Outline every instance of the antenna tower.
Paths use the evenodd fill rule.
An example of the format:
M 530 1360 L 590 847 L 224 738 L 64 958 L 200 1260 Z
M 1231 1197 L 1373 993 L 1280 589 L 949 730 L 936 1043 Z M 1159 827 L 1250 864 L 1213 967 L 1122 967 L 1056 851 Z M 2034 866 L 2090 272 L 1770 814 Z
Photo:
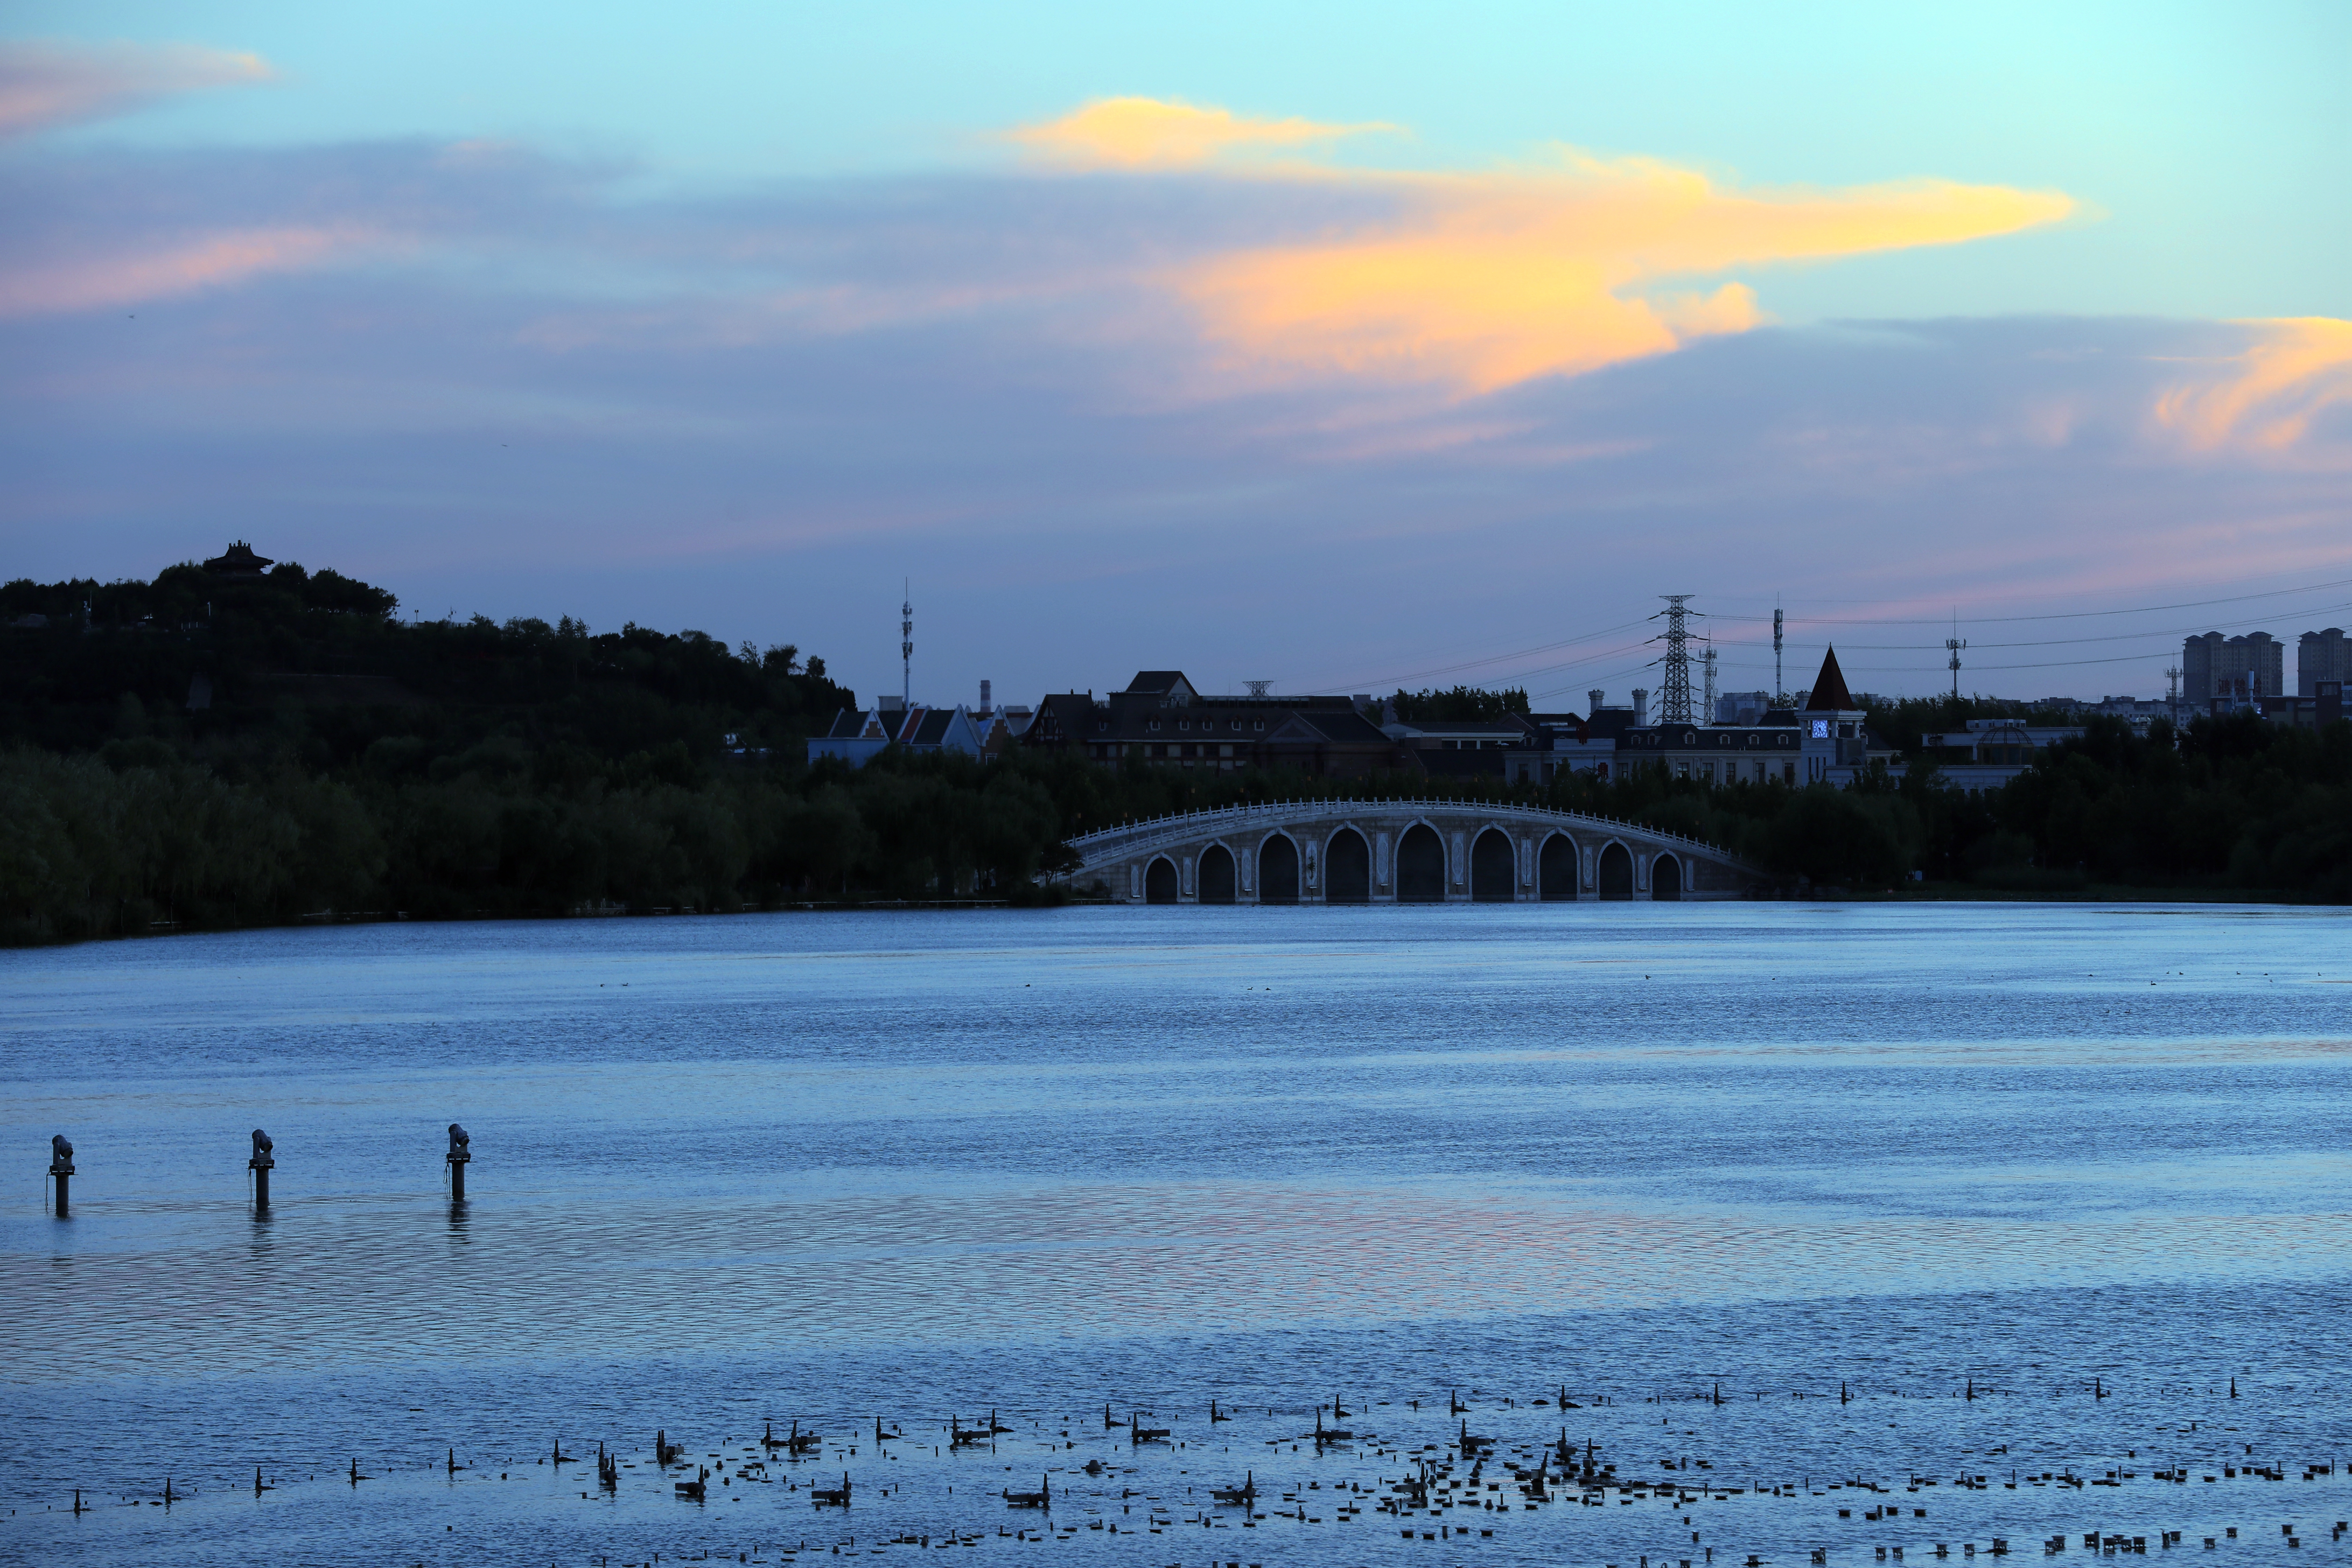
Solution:
M 1251 679 L 1244 682 L 1248 695 L 1254 698 L 1263 698 L 1267 696 L 1272 681 L 1268 679 Z
M 912 618 L 910 593 L 907 583 L 902 581 L 902 590 L 907 595 L 902 601 L 902 706 L 911 706 L 911 655 L 913 645 L 911 638 Z
M 1709 639 L 1703 652 L 1704 683 L 1705 696 L 1704 722 L 1715 723 L 1717 714 L 1717 652 Z
M 1775 666 L 1774 700 L 1775 706 L 1785 706 L 1786 690 L 1782 675 L 1783 611 L 1776 605 L 1773 616 L 1773 629 L 1772 637 Z
M 2171 719 L 2177 727 L 2179 721 L 2179 681 L 2183 672 L 2179 666 L 2176 665 L 2167 668 L 2165 672 L 2168 682 L 2168 705 Z
M 1962 667 L 1959 653 L 1968 647 L 1967 641 L 1957 637 L 1956 612 L 1953 625 L 1954 636 L 1948 637 L 1945 645 L 1948 654 L 1948 666 L 1952 678 L 1952 700 L 1956 706 L 1959 700 L 1958 686 L 1958 674 Z
M 1667 630 L 1662 635 L 1667 649 L 1664 659 L 1664 676 L 1659 720 L 1660 723 L 1694 723 L 1685 617 L 1687 595 L 1665 595 Z

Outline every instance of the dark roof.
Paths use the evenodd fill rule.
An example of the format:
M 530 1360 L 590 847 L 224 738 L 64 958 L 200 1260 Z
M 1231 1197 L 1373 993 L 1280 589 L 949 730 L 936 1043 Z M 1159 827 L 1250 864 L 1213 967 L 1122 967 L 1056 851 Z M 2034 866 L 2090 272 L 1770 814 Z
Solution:
M 1426 736 L 1447 737 L 1476 737 L 1518 742 L 1535 731 L 1536 726 L 1528 720 L 1515 714 L 1504 721 L 1407 721 L 1406 726 Z
M 1427 776 L 1446 778 L 1482 776 L 1500 777 L 1504 773 L 1506 750 L 1490 748 L 1468 750 L 1408 750 L 1405 756 Z
M 1163 694 L 1172 689 L 1181 683 L 1190 689 L 1195 689 L 1180 670 L 1146 670 L 1139 672 L 1125 690 L 1134 693 Z
M 1040 698 L 1032 723 L 1022 732 L 1022 744 L 1032 747 L 1081 743 L 1092 735 L 1093 726 L 1089 720 L 1097 706 L 1091 692 L 1048 693 Z
M 1856 708 L 1841 670 L 1832 646 L 1828 649 L 1806 707 L 1807 711 L 1853 710 Z
M 1591 715 L 1586 722 L 1585 734 L 1591 738 L 1607 739 L 1620 735 L 1634 725 L 1632 709 L 1605 707 Z
M 1537 731 L 1522 745 L 1547 750 L 1562 742 L 1584 742 L 1592 732 L 1587 716 L 1572 713 L 1530 715 Z
M 953 710 L 930 709 L 924 711 L 914 726 L 912 733 L 901 737 L 908 743 L 917 745 L 938 745 L 941 743 L 954 717 Z
M 1393 744 L 1379 725 L 1351 707 L 1303 709 L 1295 711 L 1286 728 L 1297 725 L 1309 726 L 1332 742 L 1386 747 Z
M 842 739 L 856 738 L 862 733 L 866 717 L 864 711 L 845 709 L 837 710 L 824 737 L 827 739 Z
M 274 563 L 271 558 L 261 557 L 244 541 L 236 541 L 220 556 L 204 562 L 205 571 L 217 574 L 236 575 L 242 574 L 260 575 L 262 571 Z

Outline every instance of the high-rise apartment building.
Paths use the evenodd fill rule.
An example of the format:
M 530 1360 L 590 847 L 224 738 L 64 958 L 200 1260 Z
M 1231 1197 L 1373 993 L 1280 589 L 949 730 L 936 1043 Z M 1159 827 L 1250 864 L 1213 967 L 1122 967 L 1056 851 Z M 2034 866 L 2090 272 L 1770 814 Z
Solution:
M 2182 661 L 2183 698 L 2192 710 L 2202 710 L 2215 698 L 2248 700 L 2260 697 L 2284 695 L 2284 646 L 2264 631 L 2224 638 L 2217 631 L 2186 638 Z
M 2352 647 L 2347 647 L 2344 631 L 2332 626 L 2322 631 L 2303 633 L 2298 645 L 2297 696 L 2316 696 L 2316 683 L 2324 680 L 2352 681 Z

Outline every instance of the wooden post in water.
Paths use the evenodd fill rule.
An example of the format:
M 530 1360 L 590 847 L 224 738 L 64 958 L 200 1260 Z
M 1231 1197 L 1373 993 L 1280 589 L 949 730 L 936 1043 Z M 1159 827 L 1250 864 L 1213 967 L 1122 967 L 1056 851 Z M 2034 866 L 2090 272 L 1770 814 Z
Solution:
M 269 1173 L 274 1167 L 273 1144 L 264 1130 L 256 1127 L 251 1135 L 253 1152 L 248 1163 L 254 1183 L 254 1205 L 257 1212 L 267 1210 L 269 1205 Z
M 56 1217 L 61 1219 L 68 1217 L 69 1181 L 74 1173 L 72 1145 L 61 1133 L 52 1137 L 53 1158 L 48 1172 L 55 1187 L 54 1212 Z
M 450 1199 L 455 1205 L 466 1202 L 466 1166 L 470 1162 L 469 1137 L 461 1125 L 452 1122 L 447 1128 L 449 1145 L 446 1159 L 450 1180 Z

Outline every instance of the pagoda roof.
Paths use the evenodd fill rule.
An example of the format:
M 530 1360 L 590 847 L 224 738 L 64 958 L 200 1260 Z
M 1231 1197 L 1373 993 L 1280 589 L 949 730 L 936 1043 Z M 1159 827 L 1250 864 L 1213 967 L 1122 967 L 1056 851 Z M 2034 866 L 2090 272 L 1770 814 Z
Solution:
M 1852 697 L 1837 660 L 1832 644 L 1827 651 L 1806 706 L 1805 711 L 1855 711 L 1857 707 Z
M 208 573 L 224 575 L 260 575 L 263 571 L 274 563 L 271 558 L 259 556 L 247 542 L 241 541 L 234 542 L 222 555 L 205 561 L 203 565 Z

